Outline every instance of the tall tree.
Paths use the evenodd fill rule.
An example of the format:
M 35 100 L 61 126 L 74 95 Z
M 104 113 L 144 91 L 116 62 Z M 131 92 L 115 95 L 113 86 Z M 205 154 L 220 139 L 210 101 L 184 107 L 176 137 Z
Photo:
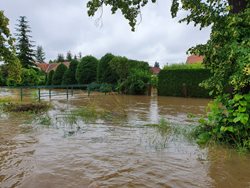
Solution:
M 64 62 L 65 60 L 64 55 L 62 54 L 58 54 L 57 61 L 58 62 Z
M 69 51 L 68 51 L 66 56 L 66 60 L 70 62 L 72 59 L 72 53 Z
M 9 28 L 9 22 L 8 18 L 6 18 L 3 11 L 0 11 L 0 61 L 4 62 L 7 68 L 7 84 L 17 84 L 21 82 L 21 65 L 19 60 L 17 59 L 15 50 L 14 45 L 14 40 L 11 35 Z
M 20 16 L 19 20 L 17 21 L 19 22 L 17 25 L 16 32 L 17 44 L 16 42 L 17 54 L 19 59 L 21 63 L 24 68 L 29 68 L 29 67 L 34 65 L 34 58 L 35 54 L 33 49 L 34 45 L 32 44 L 31 37 L 30 33 L 31 33 L 30 27 L 28 24 L 27 18 L 24 16 Z
M 84 57 L 83 57 L 79 63 L 78 63 L 76 71 L 76 78 L 78 82 L 78 84 L 89 84 L 96 81 L 97 75 L 97 69 L 98 61 L 95 57 L 91 56 L 86 56 Z
M 69 67 L 66 71 L 63 76 L 63 79 L 62 84 L 65 85 L 77 84 L 76 75 L 76 71 L 78 63 L 78 61 L 76 60 L 72 60 L 70 63 Z
M 67 69 L 67 68 L 62 62 L 57 68 L 53 75 L 52 82 L 53 85 L 61 85 L 63 80 L 63 76 Z
M 45 53 L 43 49 L 43 47 L 38 45 L 37 47 L 36 54 L 36 60 L 41 63 L 43 63 L 45 60 Z

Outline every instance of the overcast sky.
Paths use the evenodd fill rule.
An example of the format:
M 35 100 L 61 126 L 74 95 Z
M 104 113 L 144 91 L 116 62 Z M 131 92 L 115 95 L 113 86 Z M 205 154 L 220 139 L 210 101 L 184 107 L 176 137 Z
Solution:
M 87 0 L 44 0 L 40 1 L 30 0 L 0 0 L 0 9 L 4 10 L 5 14 L 10 20 L 10 27 L 13 34 L 19 16 L 26 16 L 32 31 L 31 35 L 36 45 L 42 45 L 46 54 L 46 60 L 55 59 L 58 53 L 66 54 L 70 50 L 74 55 L 80 52 L 84 55 L 93 55 L 98 58 L 102 57 L 105 53 L 110 52 L 116 55 L 125 56 L 129 58 L 147 61 L 152 65 L 156 61 L 160 62 L 161 66 L 167 64 L 185 62 L 187 57 L 186 52 L 188 48 L 197 44 L 204 43 L 209 39 L 210 29 L 200 30 L 192 25 L 180 24 L 177 19 L 171 19 L 170 8 L 171 0 L 158 0 L 156 4 L 151 4 L 142 9 L 142 19 L 135 32 L 131 31 L 128 21 L 124 19 L 120 13 L 112 15 L 109 7 L 104 7 L 102 18 L 98 21 L 99 16 L 92 18 L 88 17 L 86 6 Z

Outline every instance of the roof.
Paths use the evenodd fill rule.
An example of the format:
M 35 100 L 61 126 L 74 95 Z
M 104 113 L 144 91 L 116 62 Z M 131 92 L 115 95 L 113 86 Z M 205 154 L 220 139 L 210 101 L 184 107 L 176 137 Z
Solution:
M 42 70 L 42 71 L 46 72 L 47 69 L 49 65 L 50 64 L 44 63 L 35 62 L 36 66 Z
M 199 63 L 203 62 L 204 56 L 191 55 L 187 58 L 186 63 L 188 64 L 192 64 Z
M 158 73 L 162 70 L 158 67 L 151 67 L 150 70 L 153 74 L 160 74 Z
M 36 62 L 35 64 L 43 71 L 47 73 L 48 73 L 53 70 L 55 71 L 60 64 L 61 63 L 52 63 L 48 64 L 46 63 L 42 63 Z M 63 64 L 68 68 L 69 68 L 70 62 L 62 62 L 62 64 Z

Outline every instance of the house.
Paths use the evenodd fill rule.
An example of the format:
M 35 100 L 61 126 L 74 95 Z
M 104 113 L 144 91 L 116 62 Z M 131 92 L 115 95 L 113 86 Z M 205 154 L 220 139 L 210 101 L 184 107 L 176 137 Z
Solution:
M 53 70 L 55 71 L 60 64 L 61 63 L 53 63 L 49 64 L 47 63 L 43 63 L 35 62 L 36 65 L 40 70 L 46 72 L 44 73 L 48 73 Z M 69 68 L 70 62 L 69 62 L 65 61 L 67 62 L 61 62 L 68 68 Z
M 191 55 L 187 58 L 186 63 L 186 64 L 190 64 L 201 63 L 203 62 L 204 56 Z
M 155 75 L 158 75 L 161 70 L 159 67 L 150 67 L 150 71 Z

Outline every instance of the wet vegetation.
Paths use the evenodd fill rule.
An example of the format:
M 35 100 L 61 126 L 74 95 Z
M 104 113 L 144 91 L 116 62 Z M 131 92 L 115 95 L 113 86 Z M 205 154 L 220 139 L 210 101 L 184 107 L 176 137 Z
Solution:
M 22 112 L 39 113 L 44 112 L 48 110 L 52 106 L 48 103 L 43 102 L 41 103 L 15 103 L 9 102 L 11 103 L 4 103 L 2 109 L 6 112 Z

